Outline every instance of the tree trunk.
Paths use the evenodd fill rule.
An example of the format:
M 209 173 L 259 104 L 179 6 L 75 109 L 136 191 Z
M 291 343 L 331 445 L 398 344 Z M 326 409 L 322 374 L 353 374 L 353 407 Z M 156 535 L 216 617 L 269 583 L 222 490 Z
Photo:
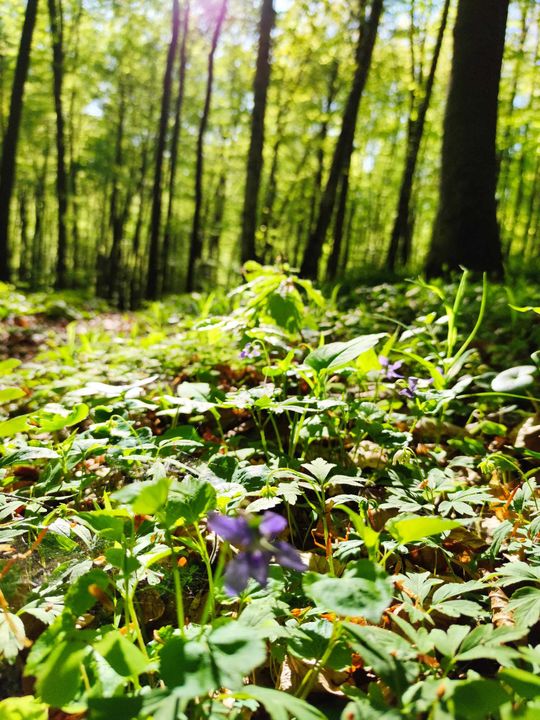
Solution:
M 178 151 L 181 128 L 183 103 L 185 88 L 185 78 L 187 63 L 187 43 L 189 28 L 190 2 L 185 0 L 184 12 L 182 24 L 182 40 L 180 44 L 180 57 L 178 87 L 175 108 L 175 118 L 171 142 L 170 159 L 169 188 L 162 257 L 162 290 L 166 293 L 172 291 L 172 286 L 169 268 L 171 249 L 173 205 L 178 156 Z
M 63 109 L 62 93 L 64 70 L 63 23 L 63 16 L 61 0 L 48 0 L 48 5 L 53 57 L 53 91 L 56 120 L 56 133 L 57 167 L 56 183 L 58 212 L 56 275 L 55 282 L 56 289 L 62 289 L 66 288 L 67 254 L 67 232 L 68 182 L 65 159 L 65 121 Z
M 178 42 L 180 19 L 180 13 L 179 0 L 172 0 L 172 18 L 171 23 L 172 29 L 171 40 L 169 45 L 164 75 L 159 126 L 156 151 L 154 180 L 152 196 L 152 206 L 147 275 L 146 298 L 151 299 L 158 299 L 160 283 L 160 239 L 162 196 L 162 182 L 163 164 L 167 135 L 169 112 L 171 95 L 172 75 Z
M 334 235 L 332 249 L 330 256 L 328 260 L 326 277 L 329 282 L 335 280 L 338 271 L 342 248 L 342 242 L 344 229 L 347 204 L 347 200 L 349 183 L 349 171 L 343 177 L 341 183 L 338 206 L 337 208 L 334 226 Z
M 186 284 L 186 292 L 192 292 L 195 286 L 195 266 L 202 253 L 201 222 L 201 216 L 203 205 L 203 184 L 204 139 L 209 117 L 213 87 L 214 65 L 214 58 L 225 17 L 227 9 L 227 0 L 223 0 L 219 10 L 213 35 L 208 60 L 207 84 L 205 101 L 199 127 L 196 156 L 195 183 L 195 201 Z
M 9 221 L 11 200 L 15 180 L 16 160 L 16 152 L 23 105 L 24 89 L 29 67 L 32 38 L 35 25 L 38 4 L 38 0 L 28 0 L 24 20 L 15 70 L 12 89 L 7 127 L 3 140 L 2 156 L 0 164 L 0 281 L 9 282 L 11 276 L 10 269 Z
M 370 14 L 368 20 L 361 19 L 359 36 L 356 52 L 356 63 L 352 86 L 347 101 L 343 116 L 341 130 L 334 152 L 329 176 L 321 200 L 316 224 L 308 239 L 301 268 L 301 275 L 316 279 L 323 246 L 328 228 L 332 218 L 338 187 L 344 175 L 349 171 L 359 107 L 364 88 L 367 81 L 380 18 L 383 10 L 383 0 L 372 0 Z
M 120 180 L 119 176 L 123 163 L 123 145 L 125 109 L 124 87 L 120 87 L 120 100 L 118 121 L 115 144 L 115 151 L 109 220 L 112 237 L 112 241 L 106 268 L 106 294 L 108 299 L 113 299 L 119 290 L 122 255 L 121 249 L 124 221 L 124 215 L 120 209 Z
M 254 103 L 251 121 L 251 136 L 248 154 L 241 237 L 241 259 L 242 263 L 256 258 L 256 235 L 259 192 L 263 162 L 264 128 L 268 89 L 270 80 L 271 68 L 271 35 L 274 24 L 275 14 L 273 6 L 273 0 L 262 0 L 261 13 L 259 28 L 259 41 L 254 86 Z
M 397 211 L 393 227 L 386 263 L 387 270 L 395 271 L 398 254 L 400 254 L 402 264 L 405 265 L 409 259 L 412 242 L 412 224 L 410 206 L 415 172 L 424 130 L 427 113 L 431 99 L 437 67 L 449 13 L 450 5 L 450 0 L 446 0 L 443 8 L 429 73 L 426 82 L 422 98 L 417 108 L 413 107 L 408 123 L 407 136 L 407 149 L 404 169 L 401 181 Z
M 499 278 L 503 276 L 503 268 L 499 225 L 497 221 L 495 196 L 497 173 L 496 136 L 498 93 L 504 47 L 508 0 L 459 0 L 454 36 L 454 49 L 449 93 L 445 113 L 439 206 L 426 267 L 427 275 L 435 275 L 464 266 L 472 270 L 489 272 Z

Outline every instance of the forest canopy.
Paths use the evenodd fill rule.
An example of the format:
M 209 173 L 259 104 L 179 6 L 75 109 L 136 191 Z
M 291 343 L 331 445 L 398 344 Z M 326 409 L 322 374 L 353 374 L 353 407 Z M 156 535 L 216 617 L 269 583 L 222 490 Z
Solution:
M 0 16 L 0 136 L 4 138 L 0 179 L 0 277 L 28 288 L 85 288 L 127 307 L 144 298 L 236 282 L 241 261 L 284 259 L 307 276 L 332 279 L 348 273 L 385 270 L 415 272 L 427 265 L 434 274 L 463 265 L 501 275 L 503 261 L 529 263 L 537 258 L 539 154 L 538 4 L 531 0 L 462 2 L 444 0 L 174 0 L 170 2 L 98 0 L 4 0 Z

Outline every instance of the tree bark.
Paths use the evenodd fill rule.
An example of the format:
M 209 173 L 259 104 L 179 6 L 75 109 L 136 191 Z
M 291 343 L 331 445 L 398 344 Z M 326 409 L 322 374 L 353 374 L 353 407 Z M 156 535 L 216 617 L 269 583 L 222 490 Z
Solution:
M 499 278 L 503 277 L 503 268 L 499 225 L 497 221 L 495 197 L 497 174 L 496 138 L 498 99 L 508 6 L 508 0 L 459 0 L 456 22 L 454 29 L 454 49 L 449 93 L 445 112 L 439 206 L 426 267 L 427 274 L 432 276 L 464 266 L 474 271 L 486 271 Z
M 369 18 L 365 21 L 361 19 L 359 36 L 356 52 L 356 61 L 353 81 L 344 112 L 340 134 L 335 147 L 329 176 L 321 200 L 316 224 L 309 237 L 300 271 L 304 277 L 317 278 L 322 249 L 333 214 L 338 187 L 343 177 L 349 170 L 360 102 L 368 76 L 379 23 L 383 8 L 383 0 L 372 0 Z M 364 1 L 361 0 L 361 9 Z
M 175 184 L 178 158 L 178 150 L 181 131 L 182 113 L 185 90 L 185 79 L 187 63 L 187 42 L 189 30 L 190 0 L 185 0 L 184 11 L 182 23 L 182 39 L 180 46 L 178 89 L 175 106 L 175 116 L 170 151 L 169 191 L 164 236 L 162 258 L 162 290 L 166 293 L 173 290 L 169 269 L 172 235 L 172 224 Z
M 48 5 L 52 45 L 53 91 L 56 120 L 56 137 L 57 165 L 56 184 L 58 211 L 56 275 L 55 282 L 56 289 L 65 289 L 67 280 L 67 220 L 68 198 L 68 181 L 65 158 L 65 122 L 62 95 L 64 68 L 63 25 L 63 16 L 61 0 L 48 0 Z
M 397 259 L 399 253 L 402 265 L 406 264 L 410 256 L 413 226 L 410 209 L 414 178 L 428 110 L 431 99 L 438 62 L 446 28 L 450 6 L 450 0 L 445 0 L 441 16 L 438 33 L 429 72 L 421 101 L 417 107 L 413 106 L 407 129 L 407 147 L 405 164 L 401 181 L 397 211 L 392 231 L 391 239 L 386 262 L 387 269 L 391 271 L 395 270 Z
M 28 0 L 26 9 L 13 81 L 9 113 L 6 131 L 3 139 L 2 156 L 0 164 L 0 281 L 8 282 L 11 278 L 10 261 L 9 226 L 11 200 L 15 181 L 16 163 L 16 152 L 23 106 L 24 88 L 28 73 L 32 40 L 35 24 L 38 5 L 38 0 Z
M 219 10 L 208 56 L 208 65 L 206 95 L 200 122 L 197 142 L 195 180 L 195 203 L 191 235 L 190 249 L 186 282 L 186 292 L 193 292 L 195 285 L 195 266 L 202 253 L 201 220 L 201 216 L 203 205 L 203 185 L 204 139 L 209 117 L 213 87 L 214 67 L 214 58 L 225 17 L 227 10 L 227 0 L 223 0 Z
M 154 179 L 152 197 L 152 206 L 147 273 L 146 298 L 155 300 L 159 295 L 160 279 L 160 238 L 161 222 L 163 162 L 167 136 L 173 68 L 177 49 L 179 32 L 180 18 L 179 0 L 173 0 L 172 5 L 171 34 L 171 40 L 169 45 L 164 75 L 159 126 L 156 150 Z
M 251 120 L 251 136 L 248 154 L 241 237 L 241 259 L 242 263 L 256 258 L 256 236 L 259 192 L 263 163 L 264 129 L 268 89 L 270 81 L 271 67 L 271 35 L 274 24 L 275 16 L 273 5 L 273 0 L 262 0 L 261 13 L 259 28 L 259 42 L 255 76 L 254 81 L 254 102 Z

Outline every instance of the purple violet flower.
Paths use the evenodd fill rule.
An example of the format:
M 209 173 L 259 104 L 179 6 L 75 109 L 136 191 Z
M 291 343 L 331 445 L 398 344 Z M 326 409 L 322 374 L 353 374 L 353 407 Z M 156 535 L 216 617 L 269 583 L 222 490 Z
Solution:
M 243 348 L 240 353 L 240 359 L 253 359 L 261 356 L 261 350 L 257 346 L 251 343 L 247 343 Z
M 408 385 L 400 390 L 398 394 L 402 396 L 412 400 L 416 398 L 419 388 L 419 386 L 423 388 L 433 383 L 433 378 L 425 379 L 422 380 L 414 376 L 408 376 L 407 381 Z
M 401 369 L 403 362 L 401 361 L 397 361 L 393 363 L 390 363 L 388 357 L 380 355 L 378 359 L 381 365 L 385 371 L 384 379 L 391 381 L 399 379 L 403 379 L 403 375 L 397 372 L 397 371 Z
M 225 572 L 224 583 L 226 592 L 233 597 L 239 594 L 246 588 L 250 578 L 254 578 L 263 587 L 267 585 L 269 564 L 273 560 L 285 567 L 300 571 L 307 569 L 297 550 L 287 542 L 274 540 L 285 528 L 288 522 L 281 516 L 268 510 L 262 517 L 253 516 L 248 518 L 244 516 L 231 517 L 214 512 L 208 515 L 208 525 L 210 529 L 239 550 L 237 554 L 229 563 Z

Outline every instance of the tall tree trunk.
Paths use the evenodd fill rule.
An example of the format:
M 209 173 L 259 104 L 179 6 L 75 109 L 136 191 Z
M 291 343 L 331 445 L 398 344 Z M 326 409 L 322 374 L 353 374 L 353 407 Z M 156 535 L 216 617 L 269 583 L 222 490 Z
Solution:
M 426 267 L 428 275 L 441 274 L 446 269 L 457 269 L 462 266 L 478 271 L 487 271 L 502 278 L 503 268 L 499 225 L 497 221 L 495 196 L 497 175 L 496 134 L 499 84 L 504 47 L 508 0 L 459 0 L 454 36 L 454 49 L 449 93 L 445 113 L 439 206 Z
M 160 244 L 163 162 L 167 136 L 173 68 L 177 49 L 179 32 L 180 18 L 179 0 L 173 0 L 171 26 L 172 32 L 167 57 L 164 75 L 159 126 L 156 150 L 154 180 L 152 196 L 152 205 L 147 274 L 146 296 L 149 299 L 158 299 L 160 283 Z
M 123 233 L 124 216 L 120 208 L 120 174 L 123 164 L 123 146 L 125 111 L 125 98 L 123 84 L 120 89 L 120 100 L 118 121 L 115 144 L 115 150 L 109 221 L 111 230 L 112 239 L 106 271 L 106 294 L 109 299 L 113 299 L 119 290 L 120 282 L 120 274 L 122 258 L 121 246 Z
M 40 283 L 43 277 L 43 221 L 46 205 L 46 185 L 50 147 L 48 139 L 43 152 L 43 163 L 36 180 L 34 201 L 35 211 L 34 229 L 32 241 L 30 286 L 34 291 Z
M 273 6 L 273 0 L 262 0 L 261 13 L 259 28 L 259 38 L 258 51 L 254 84 L 254 102 L 251 120 L 251 136 L 248 154 L 241 237 L 241 259 L 242 263 L 256 258 L 256 235 L 259 192 L 263 162 L 264 130 L 267 96 L 271 71 L 271 35 L 274 24 L 275 14 Z
M 394 222 L 386 263 L 387 270 L 395 271 L 398 254 L 400 254 L 402 264 L 406 264 L 409 258 L 412 241 L 411 199 L 414 179 L 428 109 L 430 104 L 438 62 L 446 28 L 451 0 L 445 0 L 443 8 L 430 68 L 421 100 L 418 106 L 412 108 L 412 112 L 408 122 L 405 164 L 401 181 L 397 211 Z
M 190 249 L 186 282 L 186 292 L 192 292 L 195 286 L 195 266 L 202 254 L 201 215 L 203 207 L 203 183 L 204 139 L 209 117 L 213 87 L 214 67 L 214 58 L 225 17 L 227 9 L 227 0 L 223 0 L 219 9 L 208 58 L 207 86 L 204 105 L 199 127 L 196 156 L 195 183 L 195 203 L 190 244 Z
M 336 278 L 340 261 L 347 203 L 347 199 L 349 182 L 349 172 L 346 172 L 343 176 L 341 181 L 340 192 L 334 227 L 334 234 L 332 250 L 328 260 L 326 276 L 328 281 L 332 281 Z
M 12 89 L 7 127 L 3 140 L 2 155 L 0 163 L 0 281 L 9 281 L 11 277 L 10 266 L 9 222 L 11 201 L 15 179 L 16 163 L 16 152 L 23 105 L 24 89 L 29 67 L 32 39 L 35 24 L 38 5 L 38 0 L 28 0 L 24 20 L 15 70 Z
M 184 12 L 182 23 L 182 40 L 180 44 L 180 61 L 179 66 L 178 89 L 175 106 L 175 115 L 173 131 L 171 141 L 168 202 L 164 234 L 162 257 L 162 290 L 166 293 L 172 290 L 171 278 L 169 270 L 169 265 L 171 250 L 173 209 L 176 173 L 177 169 L 178 151 L 181 129 L 183 102 L 185 90 L 185 78 L 187 63 L 187 42 L 189 30 L 190 0 L 185 0 Z
M 379 23 L 383 8 L 383 0 L 372 0 L 369 18 L 365 21 L 362 13 L 356 53 L 356 61 L 353 81 L 344 112 L 340 134 L 335 147 L 329 176 L 321 200 L 316 224 L 308 239 L 301 267 L 301 275 L 316 279 L 323 246 L 328 228 L 332 218 L 338 187 L 343 177 L 349 170 L 360 102 L 368 76 Z M 364 2 L 360 0 L 360 6 L 363 10 Z
M 323 118 L 317 138 L 317 168 L 314 179 L 312 195 L 311 195 L 308 225 L 308 238 L 313 230 L 316 219 L 317 205 L 320 199 L 320 195 L 324 170 L 325 147 L 325 143 L 328 133 L 331 108 L 334 101 L 337 89 L 336 83 L 339 67 L 338 61 L 333 61 L 329 78 L 328 90 L 323 109 Z M 298 261 L 300 248 L 297 243 L 295 250 L 295 267 Z
M 55 282 L 56 289 L 62 289 L 66 287 L 67 255 L 67 219 L 68 197 L 68 182 L 65 159 L 65 121 L 63 109 L 62 93 L 64 69 L 63 24 L 63 13 L 61 0 L 48 0 L 48 4 L 53 58 L 53 91 L 56 120 L 56 133 L 57 167 L 56 184 L 58 211 L 56 275 Z

